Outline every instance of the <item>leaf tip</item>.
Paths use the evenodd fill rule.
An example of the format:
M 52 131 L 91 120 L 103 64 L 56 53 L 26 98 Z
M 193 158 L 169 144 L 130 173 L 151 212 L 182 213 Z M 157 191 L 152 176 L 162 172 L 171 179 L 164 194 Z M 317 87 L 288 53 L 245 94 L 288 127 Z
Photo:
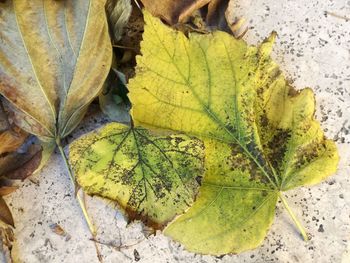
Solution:
M 277 37 L 277 33 L 276 31 L 272 31 L 270 34 L 270 36 L 265 39 L 262 43 L 259 48 L 259 51 L 260 55 L 264 58 L 268 58 L 266 57 L 270 56 L 273 46 Z

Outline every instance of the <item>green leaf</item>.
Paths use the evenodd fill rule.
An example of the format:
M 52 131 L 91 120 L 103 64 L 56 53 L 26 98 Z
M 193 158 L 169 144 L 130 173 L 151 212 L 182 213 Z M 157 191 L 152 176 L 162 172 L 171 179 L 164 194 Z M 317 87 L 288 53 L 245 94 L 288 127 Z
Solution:
M 10 0 L 0 4 L 0 40 L 0 92 L 10 103 L 9 107 L 15 114 L 15 121 L 21 128 L 37 136 L 45 141 L 54 141 L 68 135 L 79 123 L 86 111 L 89 104 L 98 94 L 109 71 L 112 57 L 112 53 L 104 7 L 105 1 L 96 0 L 52 1 L 35 0 L 31 1 Z
M 183 213 L 192 203 L 198 189 L 198 184 L 203 172 L 203 144 L 200 140 L 181 134 L 174 135 L 162 134 L 157 134 L 140 127 L 131 128 L 121 124 L 111 123 L 96 131 L 82 137 L 70 145 L 70 161 L 78 182 L 88 194 L 99 195 L 117 201 L 128 214 L 130 219 L 141 219 L 147 224 L 159 229 L 177 215 Z
M 130 108 L 130 102 L 127 97 L 126 79 L 124 74 L 112 68 L 106 81 L 104 85 L 104 90 L 99 96 L 99 101 L 100 107 L 103 113 L 107 115 L 112 121 L 123 123 L 130 123 L 130 116 L 129 112 Z
M 269 57 L 275 37 L 275 32 L 259 47 L 249 46 L 242 40 L 238 40 L 223 32 L 218 31 L 208 35 L 190 34 L 188 38 L 183 34 L 164 25 L 158 20 L 145 13 L 146 26 L 141 45 L 142 56 L 137 57 L 136 77 L 131 80 L 128 86 L 130 99 L 133 105 L 132 114 L 135 123 L 151 129 L 178 131 L 201 137 L 205 142 L 206 160 L 206 172 L 199 196 L 193 206 L 182 216 L 178 218 L 165 229 L 165 233 L 184 244 L 187 249 L 195 252 L 218 255 L 228 253 L 235 253 L 254 248 L 262 242 L 274 218 L 274 209 L 278 197 L 280 197 L 305 239 L 307 235 L 295 217 L 283 196 L 282 192 L 298 186 L 316 184 L 336 171 L 339 157 L 334 142 L 326 139 L 318 122 L 314 119 L 315 101 L 311 88 L 297 91 L 289 85 L 278 67 Z

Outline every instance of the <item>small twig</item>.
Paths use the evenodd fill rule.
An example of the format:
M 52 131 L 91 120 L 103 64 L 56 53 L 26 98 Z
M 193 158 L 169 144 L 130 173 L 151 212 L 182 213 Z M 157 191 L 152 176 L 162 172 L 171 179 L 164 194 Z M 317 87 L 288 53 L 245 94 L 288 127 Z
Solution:
M 128 49 L 136 51 L 138 49 L 131 47 L 129 47 L 121 45 L 114 44 L 111 46 L 123 49 Z
M 95 238 L 91 239 L 90 240 L 94 242 L 95 249 L 97 254 L 97 257 L 100 263 L 103 263 L 103 258 L 99 248 L 97 244 L 99 243 Z
M 116 249 L 118 251 L 120 251 L 122 249 L 128 249 L 138 244 L 139 244 L 145 240 L 143 239 L 139 240 L 133 244 L 127 245 L 115 245 L 111 243 L 108 243 L 94 239 L 90 239 L 90 240 L 102 245 L 103 245 Z
M 345 16 L 339 15 L 333 12 L 325 11 L 325 14 L 328 15 L 341 19 L 342 19 L 346 21 L 350 21 L 350 18 Z
M 137 0 L 134 0 L 134 2 L 139 9 L 139 10 L 143 10 L 142 9 L 140 6 L 140 5 Z

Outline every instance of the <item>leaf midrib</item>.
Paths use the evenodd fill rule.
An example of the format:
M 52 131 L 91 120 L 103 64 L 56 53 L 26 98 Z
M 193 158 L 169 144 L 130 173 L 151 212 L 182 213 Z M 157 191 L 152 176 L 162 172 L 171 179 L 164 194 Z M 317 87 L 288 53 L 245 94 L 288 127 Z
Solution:
M 72 73 L 72 78 L 71 83 L 67 92 L 67 95 L 64 100 L 62 109 L 65 109 L 66 104 L 71 85 L 74 79 L 76 69 L 79 62 L 80 55 L 85 39 L 87 28 L 89 24 L 90 20 L 91 5 L 92 1 L 93 0 L 89 0 L 89 5 L 85 24 L 84 31 L 80 45 L 78 55 L 76 55 L 70 40 L 70 35 L 68 30 L 67 27 L 66 28 L 69 41 L 71 47 L 76 57 L 76 62 L 74 66 L 74 69 Z M 64 137 L 66 135 L 66 131 L 69 124 L 71 120 L 76 114 L 78 112 L 86 106 L 90 101 L 87 103 L 82 105 L 71 114 L 67 120 L 62 131 L 62 134 L 57 135 L 60 136 Z M 60 111 L 60 116 L 58 116 L 58 119 L 60 119 L 61 115 L 64 111 Z M 65 24 L 66 26 L 66 21 L 65 20 Z M 66 13 L 65 16 L 66 18 Z M 93 98 L 95 97 L 94 95 Z

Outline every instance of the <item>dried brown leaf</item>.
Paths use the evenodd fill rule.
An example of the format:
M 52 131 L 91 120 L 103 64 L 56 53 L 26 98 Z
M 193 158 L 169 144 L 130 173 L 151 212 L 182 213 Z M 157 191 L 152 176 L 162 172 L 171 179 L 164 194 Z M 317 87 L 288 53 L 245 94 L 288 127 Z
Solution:
M 2 257 L 1 258 L 2 261 L 0 262 L 5 262 L 9 263 L 13 262 L 11 256 L 12 243 L 14 240 L 14 236 L 12 228 L 7 226 L 5 227 L 0 226 L 0 253 Z
M 0 220 L 9 225 L 14 226 L 14 221 L 12 215 L 12 214 L 5 201 L 1 196 L 0 199 Z
M 0 186 L 0 196 L 4 196 L 9 194 L 13 192 L 19 188 L 16 186 Z
M 146 9 L 154 15 L 166 21 L 168 24 L 173 25 L 179 22 L 184 22 L 192 13 L 210 2 L 210 0 L 181 0 L 177 1 L 169 0 L 158 1 L 146 0 L 141 0 Z
M 42 146 L 38 145 L 38 140 L 33 136 L 29 136 L 29 134 L 13 124 L 11 119 L 10 119 L 2 106 L 2 102 L 0 98 L 0 121 L 5 124 L 2 126 L 7 129 L 0 132 L 0 176 L 9 179 L 20 179 L 22 180 L 31 175 L 39 166 L 42 159 Z M 3 186 L 1 183 L 0 187 Z
M 0 159 L 0 176 L 5 176 L 6 178 L 14 180 L 17 179 L 23 180 L 29 176 L 34 173 L 39 166 L 41 162 L 42 156 L 42 147 L 38 145 L 33 145 L 29 144 L 31 145 L 24 147 L 24 152 L 18 152 L 18 151 L 8 154 Z
M 114 42 L 116 42 L 120 40 L 121 39 L 124 32 L 124 29 L 127 24 L 132 11 L 132 6 L 130 0 L 107 0 L 106 5 L 106 11 L 109 25 L 111 33 L 111 37 Z
M 216 30 L 220 30 L 228 32 L 230 32 L 230 28 L 227 19 L 226 12 L 228 7 L 229 1 L 230 0 L 211 0 L 207 7 L 206 17 L 205 18 L 207 26 L 211 28 Z
M 57 143 L 73 131 L 86 113 L 88 106 L 101 90 L 110 68 L 112 51 L 107 22 L 104 10 L 106 0 L 75 1 L 7 0 L 5 4 L 1 4 L 0 21 L 0 92 L 7 102 L 4 106 L 13 113 L 13 120 L 22 129 L 38 137 L 43 141 L 50 143 Z
M 25 132 L 17 127 L 13 127 L 15 128 L 4 131 L 0 133 L 0 143 L 1 141 L 0 148 L 0 155 L 5 153 L 12 152 L 18 149 L 25 141 L 29 134 Z

